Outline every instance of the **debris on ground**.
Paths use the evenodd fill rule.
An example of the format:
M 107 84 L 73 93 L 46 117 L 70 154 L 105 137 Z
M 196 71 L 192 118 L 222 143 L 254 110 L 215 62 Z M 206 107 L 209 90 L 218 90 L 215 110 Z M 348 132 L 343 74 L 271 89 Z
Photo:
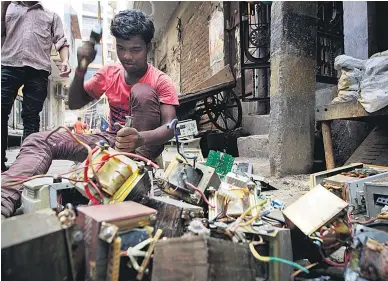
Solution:
M 197 161 L 198 156 L 189 153 L 177 144 L 177 152 L 164 171 L 155 163 L 139 155 L 115 151 L 101 141 L 78 168 L 67 177 L 59 174 L 51 180 L 35 177 L 34 181 L 25 180 L 27 187 L 23 193 L 23 207 L 25 214 L 2 221 L 2 244 L 3 270 L 9 280 L 20 280 L 26 273 L 34 280 L 42 280 L 48 276 L 53 280 L 80 280 L 78 276 L 85 276 L 86 280 L 266 280 L 336 280 L 330 268 L 340 269 L 345 280 L 388 280 L 388 273 L 385 265 L 388 261 L 387 227 L 388 217 L 387 209 L 388 168 L 356 164 L 310 175 L 292 176 L 279 179 L 257 174 L 247 162 L 235 163 L 233 156 L 220 152 L 210 151 L 207 161 Z M 35 251 L 48 244 L 35 261 L 46 266 L 36 270 L 28 260 L 15 262 L 21 251 Z M 24 230 L 27 224 L 33 224 L 38 234 L 28 235 Z M 356 217 L 363 214 L 370 216 L 374 211 L 377 215 L 366 220 Z M 16 270 L 16 264 L 24 270 Z M 177 126 L 176 120 L 170 126 Z

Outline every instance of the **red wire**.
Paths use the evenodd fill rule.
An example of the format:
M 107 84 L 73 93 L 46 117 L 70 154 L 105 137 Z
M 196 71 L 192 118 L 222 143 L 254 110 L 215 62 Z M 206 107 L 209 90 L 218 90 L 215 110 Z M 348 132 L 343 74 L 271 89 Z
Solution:
M 102 193 L 95 183 L 93 181 L 89 181 L 89 182 L 92 186 L 97 192 L 99 195 L 101 200 L 99 201 L 103 202 L 103 198 L 104 198 Z
M 127 156 L 132 158 L 137 159 L 144 161 L 147 165 L 151 165 L 153 168 L 158 169 L 159 169 L 159 166 L 155 163 L 153 162 L 149 159 L 140 155 L 132 153 L 121 152 L 117 152 L 119 153 L 116 153 L 109 155 L 108 159 L 112 157 L 118 156 L 121 155 Z M 101 159 L 104 159 L 105 155 L 104 157 Z
M 346 255 L 345 258 L 344 263 L 338 264 L 340 263 L 336 263 L 330 260 L 325 257 L 321 248 L 319 248 L 320 254 L 324 262 L 325 262 L 331 266 L 336 267 L 344 267 L 348 264 L 349 260 L 349 255 L 346 254 L 346 251 L 345 254 Z
M 89 187 L 87 182 L 84 187 L 85 191 L 85 192 L 90 200 L 91 200 L 93 205 L 100 205 L 100 201 L 90 192 Z
M 208 200 L 203 192 L 192 184 L 188 182 L 186 182 L 186 184 L 187 186 L 201 194 L 202 197 L 206 204 L 210 206 L 211 208 L 215 208 L 215 206 L 211 205 L 211 204 Z

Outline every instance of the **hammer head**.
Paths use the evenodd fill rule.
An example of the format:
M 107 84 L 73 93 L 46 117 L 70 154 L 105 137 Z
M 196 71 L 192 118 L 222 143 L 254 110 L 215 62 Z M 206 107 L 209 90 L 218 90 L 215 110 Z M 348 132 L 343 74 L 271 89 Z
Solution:
M 100 43 L 102 36 L 102 26 L 100 25 L 95 25 L 92 29 L 90 36 L 90 42 L 94 43 L 92 44 L 96 44 Z

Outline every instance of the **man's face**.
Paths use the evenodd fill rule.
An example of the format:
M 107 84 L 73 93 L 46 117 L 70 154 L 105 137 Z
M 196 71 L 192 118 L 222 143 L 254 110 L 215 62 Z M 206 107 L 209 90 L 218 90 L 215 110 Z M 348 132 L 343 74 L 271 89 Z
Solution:
M 125 40 L 117 38 L 116 41 L 116 45 L 118 58 L 122 64 L 124 68 L 129 74 L 133 73 L 135 74 L 144 70 L 147 66 L 147 59 L 148 47 L 140 35 L 134 35 L 129 40 Z

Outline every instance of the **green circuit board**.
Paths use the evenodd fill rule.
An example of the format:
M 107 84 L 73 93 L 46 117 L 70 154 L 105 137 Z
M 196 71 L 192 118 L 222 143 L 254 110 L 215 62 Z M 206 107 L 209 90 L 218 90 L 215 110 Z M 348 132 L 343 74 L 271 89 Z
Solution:
M 234 157 L 228 154 L 221 152 L 210 150 L 206 163 L 206 166 L 213 167 L 216 171 L 216 172 L 221 178 L 225 177 L 227 173 L 231 172 L 234 162 Z

